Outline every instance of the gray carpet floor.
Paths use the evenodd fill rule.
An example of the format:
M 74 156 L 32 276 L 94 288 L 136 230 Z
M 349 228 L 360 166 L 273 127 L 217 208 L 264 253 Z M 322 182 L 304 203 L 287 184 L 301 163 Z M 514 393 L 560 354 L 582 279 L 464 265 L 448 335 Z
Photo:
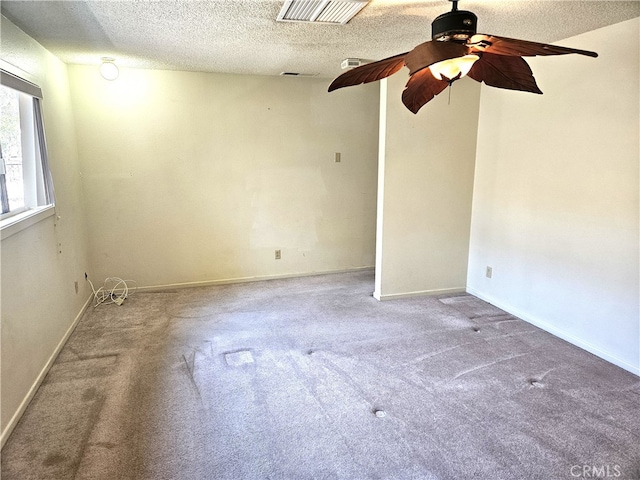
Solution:
M 373 272 L 360 272 L 131 295 L 122 306 L 106 305 L 87 311 L 2 451 L 2 479 L 241 479 L 546 479 L 605 478 L 634 479 L 640 478 L 640 383 L 639 378 L 469 295 L 412 298 L 381 302 L 372 298 Z

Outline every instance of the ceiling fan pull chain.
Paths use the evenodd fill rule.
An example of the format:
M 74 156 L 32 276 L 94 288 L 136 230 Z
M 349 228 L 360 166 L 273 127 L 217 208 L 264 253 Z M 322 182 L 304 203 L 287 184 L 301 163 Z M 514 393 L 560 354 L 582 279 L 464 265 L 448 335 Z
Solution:
M 449 82 L 448 101 L 448 105 L 450 105 L 451 97 L 451 93 L 453 81 L 451 81 Z

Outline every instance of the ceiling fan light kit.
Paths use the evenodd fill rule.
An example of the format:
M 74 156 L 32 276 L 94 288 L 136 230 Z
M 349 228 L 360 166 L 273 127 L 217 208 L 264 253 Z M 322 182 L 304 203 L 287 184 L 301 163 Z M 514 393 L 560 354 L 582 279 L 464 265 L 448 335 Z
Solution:
M 328 88 L 329 92 L 341 88 L 380 80 L 395 73 L 405 66 L 409 69 L 410 76 L 402 95 L 403 104 L 414 114 L 423 106 L 455 81 L 466 76 L 492 87 L 542 94 L 529 66 L 522 57 L 535 56 L 561 55 L 574 53 L 597 58 L 595 52 L 477 33 L 477 18 L 474 13 L 457 9 L 457 0 L 453 0 L 453 10 L 437 17 L 432 23 L 432 40 L 418 45 L 411 51 L 354 68 L 337 77 Z

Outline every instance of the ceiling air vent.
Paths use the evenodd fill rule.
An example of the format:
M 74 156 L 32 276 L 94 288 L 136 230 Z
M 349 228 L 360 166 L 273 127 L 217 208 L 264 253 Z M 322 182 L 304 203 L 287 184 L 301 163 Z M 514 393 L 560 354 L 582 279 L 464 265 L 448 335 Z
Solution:
M 285 0 L 284 4 L 277 18 L 278 21 L 301 22 L 314 22 L 344 25 L 366 6 L 369 0 Z
M 318 73 L 305 73 L 286 71 L 280 72 L 280 76 L 287 76 L 306 77 L 313 77 L 318 75 Z

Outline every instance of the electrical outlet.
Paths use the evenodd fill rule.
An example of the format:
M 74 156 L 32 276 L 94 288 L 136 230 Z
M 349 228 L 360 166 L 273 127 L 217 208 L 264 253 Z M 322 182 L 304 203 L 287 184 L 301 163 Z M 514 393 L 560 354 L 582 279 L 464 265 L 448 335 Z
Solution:
M 275 258 L 276 260 L 280 260 L 281 258 L 281 250 L 275 250 Z
M 335 163 L 340 163 L 341 161 L 341 154 L 340 152 L 336 152 L 335 155 Z
M 486 277 L 488 278 L 492 278 L 492 267 L 488 266 L 486 268 Z

